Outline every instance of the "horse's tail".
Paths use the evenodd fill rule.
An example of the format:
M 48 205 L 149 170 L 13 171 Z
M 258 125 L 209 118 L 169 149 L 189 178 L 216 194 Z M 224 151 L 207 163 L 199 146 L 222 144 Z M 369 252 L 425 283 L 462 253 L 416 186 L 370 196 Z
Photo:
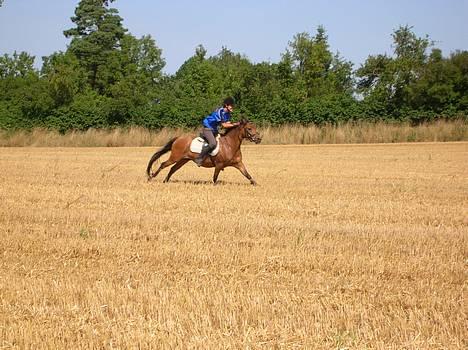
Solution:
M 159 150 L 155 153 L 154 153 L 149 162 L 146 170 L 149 180 L 151 177 L 151 171 L 153 163 L 163 155 L 171 150 L 173 144 L 177 138 L 178 137 L 174 137 L 168 142 Z

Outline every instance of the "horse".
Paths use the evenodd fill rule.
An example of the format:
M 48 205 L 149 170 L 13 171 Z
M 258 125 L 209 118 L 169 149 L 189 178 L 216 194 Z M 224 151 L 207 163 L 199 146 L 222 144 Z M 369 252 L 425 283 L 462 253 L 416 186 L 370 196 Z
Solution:
M 257 131 L 255 124 L 247 120 L 242 120 L 237 126 L 227 129 L 225 133 L 218 139 L 219 149 L 218 153 L 214 156 L 207 155 L 201 165 L 206 168 L 215 168 L 213 178 L 213 183 L 216 184 L 220 171 L 227 167 L 231 166 L 237 169 L 249 180 L 252 185 L 257 185 L 256 181 L 251 177 L 242 161 L 241 145 L 244 138 L 256 144 L 260 143 L 262 138 Z M 172 175 L 189 161 L 194 161 L 197 157 L 199 153 L 193 152 L 189 149 L 194 136 L 186 135 L 182 135 L 171 139 L 160 149 L 153 155 L 149 161 L 146 172 L 148 177 L 148 181 L 155 177 L 166 167 L 173 165 L 163 182 L 168 182 Z M 163 155 L 170 152 L 169 159 L 161 163 L 156 172 L 152 172 L 153 163 Z

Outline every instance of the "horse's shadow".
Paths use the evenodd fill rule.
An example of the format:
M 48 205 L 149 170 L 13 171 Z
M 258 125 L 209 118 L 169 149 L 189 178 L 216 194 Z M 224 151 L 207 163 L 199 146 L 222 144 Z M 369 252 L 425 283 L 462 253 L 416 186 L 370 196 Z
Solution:
M 193 185 L 197 186 L 204 185 L 217 186 L 215 187 L 222 186 L 251 186 L 251 184 L 243 182 L 229 182 L 221 180 L 219 180 L 215 183 L 212 182 L 214 181 L 204 180 L 172 180 L 163 184 L 182 184 Z

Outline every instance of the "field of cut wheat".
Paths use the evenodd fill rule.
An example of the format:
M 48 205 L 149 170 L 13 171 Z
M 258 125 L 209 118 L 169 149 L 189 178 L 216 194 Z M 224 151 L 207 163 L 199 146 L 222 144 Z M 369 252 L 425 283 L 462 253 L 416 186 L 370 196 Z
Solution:
M 234 168 L 221 173 L 217 187 L 211 184 L 212 171 L 187 164 L 166 184 L 161 182 L 168 170 L 148 184 L 144 169 L 156 147 L 106 148 L 0 148 L 0 349 L 465 349 L 468 345 L 467 300 L 468 234 L 468 142 L 396 144 L 280 146 L 270 145 L 244 145 L 244 163 L 260 186 L 254 187 Z

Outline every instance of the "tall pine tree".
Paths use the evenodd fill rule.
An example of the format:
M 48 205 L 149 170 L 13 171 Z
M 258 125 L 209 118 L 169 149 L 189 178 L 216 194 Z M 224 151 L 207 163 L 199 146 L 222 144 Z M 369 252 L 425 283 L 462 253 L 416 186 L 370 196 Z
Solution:
M 93 89 L 97 90 L 101 93 L 105 93 L 107 88 L 118 79 L 120 73 L 119 60 L 119 51 L 121 47 L 121 42 L 127 30 L 122 26 L 122 18 L 118 15 L 118 11 L 113 8 L 109 8 L 109 4 L 113 0 L 81 0 L 75 11 L 75 16 L 71 18 L 76 27 L 64 31 L 64 35 L 71 40 L 68 50 L 74 54 L 85 68 L 88 74 L 89 83 Z

